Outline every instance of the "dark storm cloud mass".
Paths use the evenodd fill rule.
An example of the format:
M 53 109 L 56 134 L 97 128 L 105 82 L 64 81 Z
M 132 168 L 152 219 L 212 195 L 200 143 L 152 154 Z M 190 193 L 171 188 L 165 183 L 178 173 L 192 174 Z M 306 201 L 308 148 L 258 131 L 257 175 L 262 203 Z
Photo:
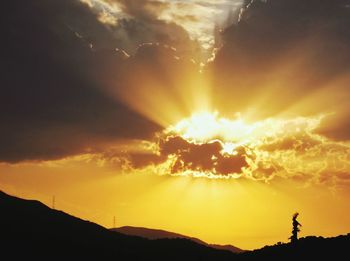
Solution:
M 270 0 L 266 1 L 254 0 L 249 3 L 247 8 L 243 9 L 238 24 L 230 26 L 224 33 L 226 43 L 216 59 L 216 63 L 226 63 L 226 70 L 231 71 L 233 68 L 248 74 L 254 69 L 262 68 L 262 66 L 272 66 L 277 63 L 292 50 L 299 47 L 307 48 L 305 55 L 310 55 L 311 60 L 309 66 L 311 73 L 316 73 L 310 65 L 316 65 L 315 62 L 321 62 L 321 68 L 324 73 L 333 74 L 343 69 L 345 65 L 349 66 L 346 54 L 349 48 L 350 32 L 349 26 L 350 22 L 350 10 L 348 6 L 349 1 L 341 0 L 327 0 L 323 1 L 317 0 L 304 1 L 300 0 Z M 320 42 L 315 42 L 318 40 L 324 40 Z M 261 71 L 262 74 L 267 71 Z
M 142 169 L 148 166 L 162 166 L 159 164 L 166 164 L 167 160 L 171 159 L 170 165 L 164 169 L 164 174 L 176 175 L 188 171 L 202 173 L 211 173 L 217 175 L 241 174 L 243 167 L 248 167 L 245 151 L 244 147 L 237 149 L 237 155 L 222 154 L 223 147 L 222 143 L 217 140 L 207 143 L 199 144 L 188 141 L 179 136 L 173 136 L 171 135 L 160 138 L 157 142 L 159 147 L 159 154 L 129 154 L 128 157 L 129 162 L 134 170 Z
M 1 17 L 1 29 L 2 39 L 0 45 L 1 52 L 0 113 L 0 161 L 15 162 L 25 160 L 38 160 L 58 158 L 94 149 L 117 138 L 147 138 L 159 127 L 121 105 L 103 93 L 99 85 L 101 81 L 95 77 L 100 72 L 99 79 L 103 78 L 105 73 L 103 69 L 112 64 L 116 70 L 122 63 L 125 57 L 122 52 L 108 51 L 114 41 L 113 37 L 103 25 L 99 23 L 88 7 L 76 1 L 45 1 L 39 0 L 23 1 L 15 0 L 2 3 L 4 12 Z M 91 42 L 96 46 L 92 51 Z
M 232 97 L 241 97 L 233 104 L 229 104 L 230 108 L 238 110 L 251 106 L 260 96 L 264 102 L 259 112 L 264 116 L 280 112 L 299 101 L 299 100 L 330 86 L 329 94 L 344 93 L 337 102 L 345 106 L 349 98 L 348 86 L 349 79 L 339 83 L 335 81 L 350 74 L 350 0 L 271 0 L 265 1 L 253 0 L 246 2 L 246 8 L 242 10 L 239 22 L 226 29 L 223 35 L 225 44 L 217 54 L 215 61 L 207 68 L 215 76 L 214 85 L 229 90 Z M 346 120 L 336 128 L 327 130 L 327 135 L 332 135 L 333 138 L 349 138 L 349 112 L 342 117 Z M 324 106 L 318 104 L 317 108 L 309 106 L 308 111 L 315 114 L 317 110 L 331 111 L 330 102 L 323 102 Z M 216 98 L 220 101 L 225 100 L 226 92 L 217 92 Z
M 160 154 L 164 156 L 175 155 L 176 159 L 173 164 L 171 170 L 172 173 L 179 173 L 188 170 L 203 172 L 208 172 L 224 175 L 236 173 L 241 173 L 243 167 L 248 167 L 244 154 L 244 151 L 236 155 L 224 155 L 220 152 L 223 150 L 222 144 L 218 141 L 214 141 L 209 143 L 197 144 L 189 142 L 178 136 L 174 137 L 170 137 L 160 142 Z
M 171 23 L 167 23 L 157 20 L 153 8 L 162 8 L 157 4 L 151 4 L 151 10 L 141 8 L 133 1 L 120 2 L 126 15 L 118 21 L 116 26 L 106 25 L 99 21 L 99 13 L 95 12 L 90 6 L 79 1 L 63 0 L 35 0 L 25 1 L 15 0 L 3 3 L 4 12 L 1 17 L 1 26 L 2 40 L 0 44 L 2 55 L 1 65 L 0 100 L 0 161 L 15 162 L 26 160 L 41 160 L 61 158 L 67 156 L 87 152 L 101 151 L 108 144 L 118 139 L 145 139 L 151 137 L 160 127 L 126 107 L 114 94 L 124 93 L 128 90 L 137 90 L 140 85 L 144 83 L 139 76 L 143 74 L 164 86 L 169 86 L 170 82 L 178 77 L 174 74 L 182 75 L 181 69 L 173 72 L 173 63 L 180 67 L 175 49 L 162 44 L 177 44 L 191 45 L 188 35 L 183 29 Z M 130 57 L 123 49 L 135 54 Z M 147 41 L 155 44 L 143 45 Z M 138 97 L 139 101 L 142 102 L 143 97 Z

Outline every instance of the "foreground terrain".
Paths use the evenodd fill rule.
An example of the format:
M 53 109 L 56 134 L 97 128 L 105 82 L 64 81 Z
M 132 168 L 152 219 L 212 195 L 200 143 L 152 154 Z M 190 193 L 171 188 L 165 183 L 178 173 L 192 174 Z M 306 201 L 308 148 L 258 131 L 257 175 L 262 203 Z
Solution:
M 349 257 L 348 249 L 350 246 L 350 234 L 333 238 L 309 237 L 300 239 L 297 245 L 283 244 L 272 246 L 267 246 L 259 250 L 236 253 L 226 250 L 217 249 L 186 238 L 148 239 L 141 237 L 127 235 L 109 230 L 96 224 L 76 218 L 61 211 L 54 210 L 37 201 L 20 199 L 0 192 L 0 214 L 1 248 L 2 256 L 7 256 L 9 260 L 16 260 L 20 258 L 31 259 L 44 259 L 51 260 L 55 259 L 66 260 L 73 258 L 85 259 L 108 260 L 114 259 L 119 260 L 259 260 L 268 258 L 274 260 L 294 258 L 314 258 L 319 257 L 337 259 Z

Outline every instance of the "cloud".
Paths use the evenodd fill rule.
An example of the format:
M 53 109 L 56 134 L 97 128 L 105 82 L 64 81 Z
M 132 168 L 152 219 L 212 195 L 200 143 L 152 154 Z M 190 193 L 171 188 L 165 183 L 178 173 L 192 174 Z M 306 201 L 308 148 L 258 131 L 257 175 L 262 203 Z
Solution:
M 102 79 L 106 73 L 103 69 L 111 65 L 117 68 L 121 66 L 126 57 L 125 53 L 115 51 L 107 46 L 113 46 L 113 36 L 98 20 L 88 7 L 76 1 L 47 2 L 43 1 L 14 1 L 6 1 L 4 8 L 7 12 L 2 15 L 1 32 L 4 39 L 0 44 L 3 55 L 1 60 L 0 131 L 0 161 L 15 162 L 26 160 L 41 160 L 54 159 L 96 150 L 117 139 L 126 138 L 148 138 L 160 127 L 133 111 L 104 92 Z M 97 72 L 101 73 L 97 78 Z
M 247 164 L 243 153 L 236 155 L 222 155 L 221 152 L 223 149 L 222 144 L 218 141 L 213 141 L 209 143 L 199 144 L 192 143 L 180 137 L 172 137 L 170 136 L 160 142 L 160 155 L 168 157 L 173 155 L 174 159 L 171 170 L 171 174 L 179 174 L 188 171 L 188 170 L 196 172 L 205 172 L 214 173 L 220 175 L 224 175 L 241 173 L 243 167 L 247 167 Z
M 181 55 L 194 56 L 190 58 L 200 55 L 198 51 L 199 47 L 197 42 L 191 39 L 187 31 L 182 27 L 171 21 L 165 21 L 159 18 L 159 13 L 168 7 L 168 3 L 160 1 L 141 1 L 103 0 L 95 0 L 91 1 L 81 1 L 89 7 L 94 14 L 98 17 L 100 22 L 105 25 L 113 39 L 114 46 L 125 51 L 130 54 L 135 54 L 139 46 L 145 43 L 158 43 L 176 47 Z
M 213 1 L 203 0 L 201 1 L 165 1 L 168 3 L 168 7 L 160 13 L 159 18 L 168 22 L 171 21 L 183 27 L 189 34 L 191 38 L 198 41 L 201 47 L 203 52 L 207 52 L 211 53 L 214 48 L 219 46 L 220 40 L 218 36 L 218 32 L 229 24 L 242 5 L 242 1 L 239 0 L 235 1 Z
M 215 59 L 207 68 L 207 72 L 214 76 L 213 85 L 221 87 L 224 91 L 215 93 L 213 98 L 223 111 L 237 111 L 250 110 L 259 119 L 285 112 L 298 115 L 311 115 L 319 112 L 328 113 L 335 112 L 339 121 L 332 126 L 327 126 L 329 134 L 334 134 L 332 138 L 343 139 L 349 138 L 348 120 L 350 113 L 346 105 L 349 98 L 348 83 L 350 72 L 350 39 L 349 35 L 350 21 L 350 14 L 349 1 L 341 0 L 312 1 L 292 0 L 270 0 L 266 1 L 254 0 L 246 2 L 246 7 L 242 10 L 239 21 L 228 28 L 223 32 L 224 45 L 216 55 Z M 239 97 L 233 105 L 229 100 Z
M 121 43 L 127 42 L 126 46 L 121 44 L 120 48 L 132 47 L 130 43 L 151 42 L 159 42 L 174 46 L 182 53 L 190 53 L 193 59 L 204 62 L 211 54 L 214 48 L 220 44 L 220 40 L 218 37 L 218 32 L 232 22 L 242 4 L 242 0 L 226 0 L 218 1 L 204 0 L 198 1 L 194 0 L 188 1 L 150 0 L 133 0 L 129 1 L 119 0 L 83 0 L 82 2 L 87 3 L 101 18 L 105 18 L 106 24 L 110 25 L 112 20 L 110 16 L 114 16 L 118 21 L 115 26 L 110 28 Z M 129 52 L 134 52 L 135 48 L 126 50 Z M 134 30 L 127 30 L 130 26 Z
M 193 125 L 187 126 L 180 122 L 181 128 L 172 128 L 165 130 L 154 139 L 152 149 L 138 153 L 133 152 L 127 163 L 129 170 L 133 172 L 145 170 L 164 175 L 204 177 L 209 178 L 240 178 L 268 182 L 272 182 L 277 179 L 290 179 L 297 180 L 306 184 L 332 184 L 331 188 L 346 184 L 350 177 L 350 147 L 348 143 L 334 141 L 317 133 L 317 129 L 322 121 L 323 117 L 309 118 L 300 117 L 292 119 L 269 119 L 249 125 L 250 131 L 248 135 L 236 133 L 231 128 L 238 128 L 237 120 L 226 119 L 226 129 L 223 130 L 223 120 L 216 117 L 216 124 L 221 125 L 220 133 L 209 124 L 200 129 Z M 225 130 L 232 135 L 223 135 Z M 241 129 L 246 132 L 246 128 Z
M 154 92 L 161 91 L 168 96 L 169 87 L 179 85 L 179 80 L 190 75 L 198 74 L 197 67 L 188 60 L 180 59 L 179 54 L 174 47 L 158 43 L 145 45 L 145 41 L 173 42 L 163 38 L 163 32 L 185 45 L 189 42 L 187 33 L 179 27 L 159 21 L 155 18 L 149 18 L 149 22 L 122 17 L 115 25 L 101 23 L 101 12 L 94 12 L 91 8 L 99 4 L 107 16 L 124 11 L 122 4 L 116 7 L 112 2 L 106 7 L 104 1 L 71 1 L 65 0 L 53 3 L 37 0 L 22 2 L 18 0 L 6 2 L 5 10 L 10 10 L 3 17 L 1 28 L 4 39 L 0 44 L 4 54 L 1 62 L 2 74 L 0 85 L 0 119 L 2 128 L 0 130 L 0 161 L 15 162 L 30 160 L 52 160 L 83 153 L 98 153 L 109 144 L 121 139 L 144 139 L 152 137 L 160 129 L 159 122 L 148 114 L 142 113 L 157 102 L 152 96 L 144 94 L 145 89 L 140 87 L 147 85 Z M 125 52 L 120 46 L 133 51 L 131 55 Z M 112 30 L 110 26 L 119 28 Z M 139 109 L 139 103 L 143 109 Z

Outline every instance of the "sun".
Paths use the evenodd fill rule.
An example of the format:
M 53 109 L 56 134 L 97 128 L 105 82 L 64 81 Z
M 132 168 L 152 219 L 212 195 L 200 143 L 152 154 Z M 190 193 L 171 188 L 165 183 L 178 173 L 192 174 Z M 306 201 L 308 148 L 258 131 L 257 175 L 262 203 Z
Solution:
M 237 153 L 235 148 L 252 143 L 253 136 L 257 136 L 256 130 L 262 124 L 247 124 L 242 118 L 238 112 L 233 119 L 231 119 L 220 117 L 218 112 L 201 112 L 199 113 L 195 113 L 190 117 L 182 120 L 173 126 L 171 126 L 165 131 L 168 133 L 175 133 L 187 141 L 199 144 L 209 143 L 219 141 L 222 146 L 222 154 L 228 154 L 233 155 Z
M 242 122 L 240 120 L 230 121 L 230 123 L 227 119 L 219 117 L 218 111 L 213 113 L 207 112 L 202 112 L 198 113 L 195 113 L 190 117 L 182 120 L 173 126 L 168 127 L 168 131 L 173 131 L 180 134 L 183 138 L 190 139 L 198 142 L 207 141 L 214 138 L 224 138 L 230 134 L 226 132 L 228 125 L 233 123 L 236 125 L 240 125 L 238 130 L 237 128 L 235 131 L 236 136 L 240 132 L 239 136 L 244 133 L 243 126 Z
M 319 155 L 328 143 L 327 139 L 316 132 L 324 116 L 287 118 L 268 118 L 260 121 L 252 122 L 246 121 L 242 115 L 237 113 L 231 118 L 225 118 L 217 112 L 199 112 L 192 115 L 165 129 L 158 145 L 158 154 L 166 157 L 167 161 L 162 165 L 162 172 L 166 168 L 171 175 L 216 178 L 239 178 L 243 177 L 255 180 L 262 180 L 267 182 L 279 173 L 291 173 L 296 174 L 320 171 L 320 166 L 325 163 L 319 159 Z

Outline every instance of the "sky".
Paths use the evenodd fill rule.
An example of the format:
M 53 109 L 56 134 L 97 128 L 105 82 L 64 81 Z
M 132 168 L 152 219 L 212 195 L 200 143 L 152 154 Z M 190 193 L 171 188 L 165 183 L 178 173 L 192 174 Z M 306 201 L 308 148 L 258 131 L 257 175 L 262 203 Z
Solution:
M 108 227 L 112 227 L 114 216 L 118 227 L 126 225 L 163 229 L 199 238 L 209 243 L 231 244 L 244 249 L 253 249 L 279 242 L 287 242 L 292 230 L 291 217 L 297 210 L 302 228 L 301 235 L 332 236 L 349 233 L 350 227 L 348 203 L 350 199 L 350 112 L 349 108 L 350 54 L 350 0 L 255 0 L 249 1 L 227 0 L 127 0 L 25 0 L 5 1 L 0 26 L 4 41 L 0 42 L 2 53 L 0 87 L 0 189 L 13 195 L 39 200 L 51 207 L 55 195 L 55 208 Z

